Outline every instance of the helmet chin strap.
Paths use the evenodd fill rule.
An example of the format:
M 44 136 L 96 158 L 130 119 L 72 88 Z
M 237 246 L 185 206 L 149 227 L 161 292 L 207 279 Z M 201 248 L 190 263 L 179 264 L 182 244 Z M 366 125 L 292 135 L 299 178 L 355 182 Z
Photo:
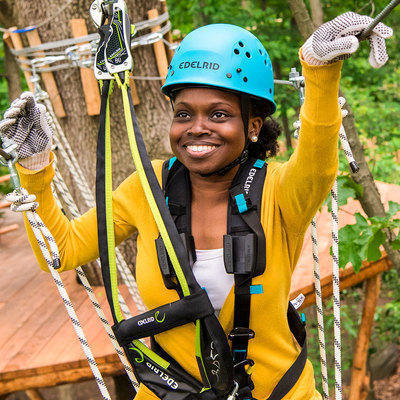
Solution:
M 246 162 L 249 156 L 248 147 L 249 143 L 248 132 L 249 119 L 250 111 L 250 102 L 249 98 L 245 95 L 241 95 L 240 99 L 241 101 L 241 112 L 244 129 L 245 139 L 245 145 L 243 150 L 237 158 L 227 165 L 216 171 L 204 174 L 199 174 L 203 177 L 209 177 L 214 175 L 223 176 L 227 174 L 233 168 L 238 165 Z

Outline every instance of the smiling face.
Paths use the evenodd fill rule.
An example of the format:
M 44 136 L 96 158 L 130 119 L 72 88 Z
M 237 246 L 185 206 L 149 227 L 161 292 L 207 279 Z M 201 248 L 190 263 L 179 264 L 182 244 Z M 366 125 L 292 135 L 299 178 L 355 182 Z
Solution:
M 188 169 L 191 173 L 206 174 L 219 170 L 235 160 L 243 151 L 245 144 L 245 138 L 241 110 L 240 98 L 235 94 L 216 89 L 206 88 L 189 88 L 179 91 L 174 102 L 174 116 L 170 131 L 170 141 L 173 152 L 177 157 Z

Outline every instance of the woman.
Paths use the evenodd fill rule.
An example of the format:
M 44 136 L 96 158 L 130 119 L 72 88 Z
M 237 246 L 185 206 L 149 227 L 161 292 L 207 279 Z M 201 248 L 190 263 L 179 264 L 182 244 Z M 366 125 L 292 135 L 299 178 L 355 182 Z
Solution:
M 263 159 L 276 153 L 279 130 L 274 122 L 264 119 L 275 111 L 272 70 L 268 55 L 258 40 L 246 30 L 228 25 L 213 25 L 198 29 L 184 39 L 173 60 L 163 90 L 171 99 L 174 111 L 170 134 L 171 147 L 176 157 L 189 173 L 191 196 L 191 232 L 194 239 L 197 259 L 192 268 L 200 285 L 205 287 L 226 333 L 232 330 L 234 305 L 233 276 L 225 273 L 223 257 L 223 240 L 227 227 L 229 189 L 240 165 L 245 165 L 249 156 Z M 309 38 L 300 51 L 300 57 L 306 82 L 305 102 L 301 112 L 301 127 L 299 144 L 288 163 L 269 163 L 262 193 L 260 217 L 266 240 L 266 259 L 265 272 L 253 279 L 253 284 L 261 286 L 263 291 L 251 297 L 250 327 L 257 334 L 248 342 L 248 357 L 254 361 L 252 398 L 266 399 L 297 357 L 300 351 L 288 327 L 287 310 L 291 276 L 300 253 L 305 232 L 312 218 L 329 192 L 335 178 L 338 165 L 338 135 L 341 119 L 338 96 L 341 62 L 358 48 L 357 35 L 369 24 L 370 18 L 351 13 L 346 13 L 323 25 Z M 59 209 L 52 195 L 50 184 L 54 174 L 52 167 L 53 156 L 49 155 L 51 133 L 43 117 L 43 110 L 35 104 L 31 96 L 25 94 L 15 102 L 0 126 L 0 130 L 19 144 L 21 184 L 39 201 L 38 212 L 54 236 L 60 251 L 63 270 L 72 269 L 98 257 L 96 210 L 92 209 L 76 220 L 68 221 Z M 121 184 L 113 195 L 115 237 L 118 244 L 138 230 L 136 275 L 139 289 L 144 302 L 149 309 L 179 299 L 176 290 L 167 290 L 157 265 L 157 257 L 154 241 L 159 234 L 138 178 L 135 172 Z M 194 377 L 201 380 L 194 356 L 194 328 L 191 323 L 157 335 L 157 343 Z M 315 388 L 312 365 L 308 360 L 298 379 L 284 398 L 302 400 L 322 398 Z M 377 68 L 386 62 L 385 39 L 391 36 L 391 29 L 379 23 L 370 38 L 371 48 L 370 63 Z M 30 241 L 42 268 L 46 266 L 29 226 L 27 226 Z M 158 398 L 147 388 L 142 385 L 136 399 L 153 399 Z M 161 183 L 162 162 L 154 161 L 153 166 Z

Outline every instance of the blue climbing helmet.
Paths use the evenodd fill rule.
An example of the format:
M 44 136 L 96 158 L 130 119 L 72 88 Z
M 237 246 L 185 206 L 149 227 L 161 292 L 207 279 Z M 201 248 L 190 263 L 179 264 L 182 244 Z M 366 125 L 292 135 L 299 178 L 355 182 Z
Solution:
M 213 24 L 201 27 L 188 34 L 177 49 L 171 62 L 165 83 L 161 89 L 164 94 L 170 97 L 174 90 L 182 87 L 195 85 L 216 87 L 246 94 L 253 98 L 264 101 L 269 105 L 271 115 L 277 109 L 274 100 L 274 85 L 272 64 L 269 55 L 260 41 L 250 32 L 237 26 L 228 24 Z

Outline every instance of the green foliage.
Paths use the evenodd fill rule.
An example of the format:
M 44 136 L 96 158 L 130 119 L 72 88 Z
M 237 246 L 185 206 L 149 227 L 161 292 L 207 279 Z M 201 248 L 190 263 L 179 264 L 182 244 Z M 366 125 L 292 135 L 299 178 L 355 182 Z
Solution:
M 360 270 L 363 260 L 371 261 L 376 261 L 382 257 L 380 246 L 386 241 L 386 236 L 384 230 L 391 230 L 400 228 L 400 219 L 394 217 L 400 210 L 400 204 L 393 202 L 389 202 L 389 209 L 385 217 L 376 217 L 366 218 L 359 213 L 355 215 L 356 219 L 356 223 L 352 225 L 347 225 L 339 230 L 339 264 L 340 268 L 344 268 L 348 262 L 351 262 L 356 272 Z M 400 237 L 398 234 L 396 238 L 392 243 L 393 248 L 400 249 Z
M 5 71 L 4 58 L 4 53 L 3 42 L 4 41 L 0 40 L 0 92 L 0 114 L 2 115 L 9 105 L 8 96 L 8 87 L 7 82 L 5 78 L 4 71 Z
M 348 173 L 343 173 L 337 177 L 338 193 L 338 205 L 339 207 L 347 204 L 348 198 L 359 199 L 363 194 L 363 187 L 355 182 Z M 331 195 L 329 194 L 325 202 L 328 207 L 328 211 L 331 212 Z
M 11 185 L 8 181 L 7 183 L 0 183 L 0 199 L 2 194 L 6 194 L 12 191 Z M 8 168 L 1 165 L 0 166 L 0 177 L 5 175 L 9 174 L 9 172 Z

